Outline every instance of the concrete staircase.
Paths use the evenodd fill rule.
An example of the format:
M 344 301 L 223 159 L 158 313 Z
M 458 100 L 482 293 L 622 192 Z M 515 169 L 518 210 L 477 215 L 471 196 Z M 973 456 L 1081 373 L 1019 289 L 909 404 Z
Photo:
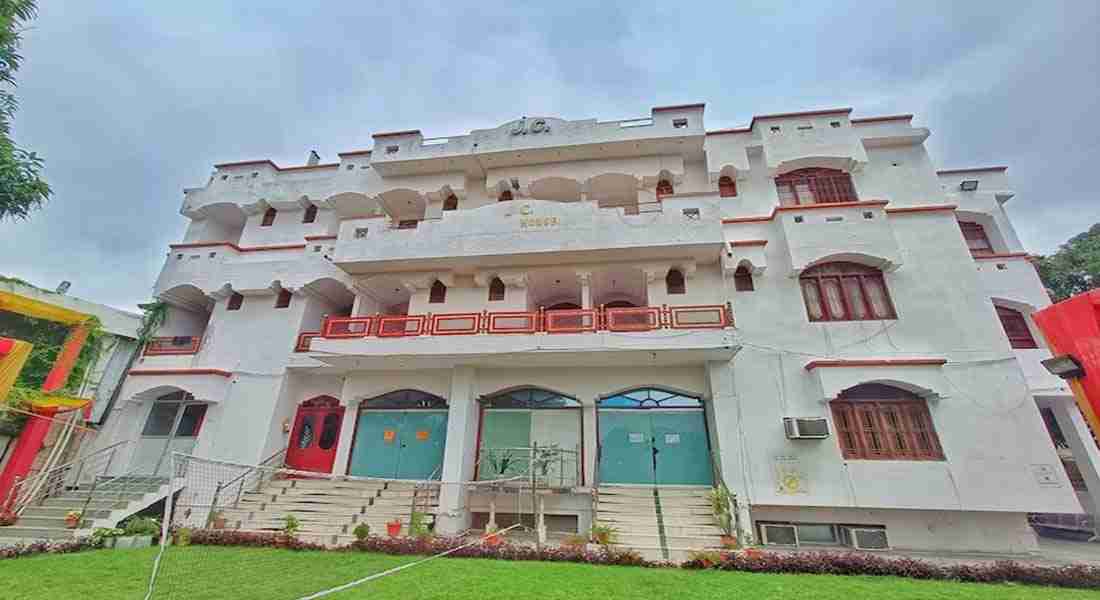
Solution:
M 167 494 L 167 479 L 154 477 L 125 477 L 113 479 L 100 479 L 94 492 L 90 483 L 77 488 L 68 489 L 37 504 L 26 507 L 15 526 L 0 527 L 0 546 L 46 540 L 53 541 L 63 541 L 89 535 L 94 527 L 113 527 L 127 517 L 157 502 Z M 65 516 L 68 512 L 84 510 L 84 520 L 79 529 L 66 529 Z M 93 496 L 89 503 L 89 495 Z
M 687 559 L 690 551 L 721 549 L 721 531 L 715 524 L 706 486 L 616 486 L 600 486 L 597 492 L 597 519 L 600 524 L 613 526 L 617 531 L 614 544 L 617 548 L 634 550 L 649 560 L 669 560 L 679 562 Z
M 430 524 L 438 506 L 438 490 L 417 489 L 414 483 L 294 479 L 267 481 L 259 491 L 244 493 L 238 503 L 221 508 L 227 528 L 260 532 L 282 531 L 285 526 L 285 516 L 294 515 L 302 525 L 297 534 L 300 540 L 329 545 L 343 545 L 354 540 L 353 530 L 360 523 L 367 523 L 373 535 L 386 535 L 386 522 L 396 518 L 403 523 L 403 534 L 407 532 L 416 493 L 418 511 L 426 513 L 425 524 Z

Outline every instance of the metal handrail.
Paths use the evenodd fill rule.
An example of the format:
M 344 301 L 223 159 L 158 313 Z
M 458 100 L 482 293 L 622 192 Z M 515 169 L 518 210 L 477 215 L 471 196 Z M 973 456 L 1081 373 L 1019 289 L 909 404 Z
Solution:
M 113 462 L 116 453 L 120 447 L 130 443 L 130 440 L 122 440 L 64 464 L 38 474 L 35 478 L 18 481 L 10 496 L 14 502 L 13 510 L 19 514 L 37 500 L 43 500 L 51 494 L 58 483 L 63 484 L 66 476 L 74 467 L 78 467 L 72 482 L 78 485 L 81 477 L 92 459 L 107 455 L 107 460 L 101 473 L 108 473 Z

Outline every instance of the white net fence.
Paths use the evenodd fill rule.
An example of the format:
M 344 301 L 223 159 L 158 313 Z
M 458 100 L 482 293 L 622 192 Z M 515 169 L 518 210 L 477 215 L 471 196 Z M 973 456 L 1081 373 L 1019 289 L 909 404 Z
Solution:
M 521 541 L 537 544 L 546 534 L 538 509 L 538 479 L 530 476 L 531 469 L 513 471 L 495 480 L 450 483 L 355 477 L 298 471 L 280 467 L 282 456 L 272 457 L 272 464 L 246 465 L 176 454 L 172 457 L 172 498 L 165 502 L 161 539 L 146 599 L 216 598 L 257 598 L 294 600 L 327 596 L 359 597 L 357 593 L 342 595 L 344 591 L 422 563 L 424 556 L 383 556 L 375 554 L 319 552 L 323 548 L 351 547 L 370 550 L 377 545 L 406 545 L 428 550 L 431 559 L 456 551 L 458 545 Z M 488 522 L 477 535 L 463 528 L 471 493 L 490 498 Z M 452 534 L 441 545 L 439 533 L 444 530 Z

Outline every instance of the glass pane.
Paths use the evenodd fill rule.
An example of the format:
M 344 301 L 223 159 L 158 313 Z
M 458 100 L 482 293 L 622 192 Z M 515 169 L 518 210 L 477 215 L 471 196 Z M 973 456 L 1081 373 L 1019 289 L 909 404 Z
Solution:
M 176 437 L 197 437 L 208 405 L 203 404 L 192 404 L 185 407 L 176 431 Z
M 843 284 L 849 307 L 852 319 L 863 319 L 867 318 L 866 309 L 860 284 L 858 277 L 844 277 Z
M 872 310 L 875 318 L 893 318 L 893 314 L 886 293 L 883 283 L 878 277 L 865 277 L 863 281 L 868 294 Z
M 142 432 L 142 436 L 168 436 L 172 429 L 180 403 L 176 402 L 160 402 L 155 403 L 148 416 Z
M 823 317 L 817 283 L 816 280 L 803 280 L 802 285 L 804 298 L 809 316 L 811 320 L 821 320 Z
M 298 449 L 305 449 L 311 446 L 315 435 L 314 428 L 314 415 L 306 415 L 303 419 L 301 428 L 299 433 L 299 437 L 297 445 Z
M 831 544 L 836 543 L 835 531 L 832 525 L 824 524 L 797 524 L 797 528 L 799 543 L 822 544 Z
M 768 544 L 785 545 L 796 545 L 797 541 L 794 528 L 783 526 L 773 526 L 763 525 L 766 535 Z
M 324 417 L 319 444 L 320 448 L 326 450 L 331 449 L 335 444 L 338 434 L 340 424 L 338 414 L 334 413 L 329 413 Z
M 827 307 L 831 318 L 835 320 L 840 320 L 848 318 L 844 305 L 840 284 L 838 278 L 822 278 L 821 283 L 825 297 Z

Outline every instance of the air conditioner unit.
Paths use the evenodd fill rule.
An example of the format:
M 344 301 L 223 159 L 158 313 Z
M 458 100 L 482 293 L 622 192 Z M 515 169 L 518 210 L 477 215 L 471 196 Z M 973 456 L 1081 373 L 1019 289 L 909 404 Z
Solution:
M 804 418 L 784 417 L 783 421 L 786 437 L 790 439 L 826 439 L 829 435 L 829 429 L 827 419 L 823 418 Z
M 762 523 L 760 526 L 762 542 L 766 545 L 779 545 L 798 546 L 797 530 L 795 526 L 790 524 L 768 523 Z
M 862 550 L 888 550 L 889 548 L 885 527 L 880 527 L 839 526 L 840 541 L 843 545 Z

